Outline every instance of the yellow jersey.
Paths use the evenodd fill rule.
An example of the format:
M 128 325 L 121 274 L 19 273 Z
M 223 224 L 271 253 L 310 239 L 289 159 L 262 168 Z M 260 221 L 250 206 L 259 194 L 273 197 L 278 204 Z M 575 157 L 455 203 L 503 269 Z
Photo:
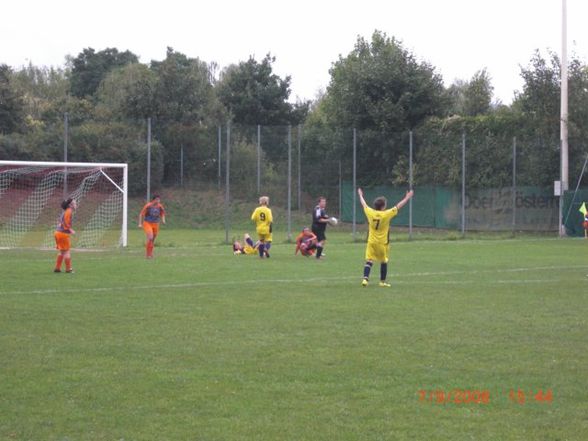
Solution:
M 256 226 L 256 232 L 259 234 L 271 234 L 271 226 L 273 219 L 271 209 L 266 206 L 258 206 L 254 211 L 250 219 L 255 222 Z
M 368 221 L 369 226 L 368 241 L 369 244 L 376 244 L 387 245 L 389 240 L 388 236 L 391 219 L 395 217 L 398 213 L 398 209 L 395 205 L 393 208 L 384 211 L 376 210 L 370 207 L 365 207 L 364 212 Z

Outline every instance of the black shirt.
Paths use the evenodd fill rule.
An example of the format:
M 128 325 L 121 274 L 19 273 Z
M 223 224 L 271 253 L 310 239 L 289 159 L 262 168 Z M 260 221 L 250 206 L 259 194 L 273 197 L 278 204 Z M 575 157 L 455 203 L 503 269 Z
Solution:
M 329 217 L 326 213 L 324 209 L 317 205 L 314 209 L 313 211 L 312 220 L 312 229 L 313 231 L 318 230 L 324 230 L 326 227 L 326 223 L 322 222 L 319 222 L 319 219 L 328 219 Z

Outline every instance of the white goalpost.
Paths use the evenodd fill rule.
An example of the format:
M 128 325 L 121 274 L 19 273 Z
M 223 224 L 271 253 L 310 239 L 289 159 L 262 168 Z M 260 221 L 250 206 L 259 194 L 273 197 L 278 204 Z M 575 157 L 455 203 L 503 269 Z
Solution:
M 28 161 L 0 161 L 0 248 L 54 248 L 53 234 L 61 212 L 60 204 L 64 199 L 73 198 L 79 203 L 74 218 L 73 227 L 76 232 L 72 237 L 72 247 L 77 248 L 99 248 L 119 246 L 127 247 L 128 175 L 128 164 L 114 163 L 33 162 L 32 162 Z

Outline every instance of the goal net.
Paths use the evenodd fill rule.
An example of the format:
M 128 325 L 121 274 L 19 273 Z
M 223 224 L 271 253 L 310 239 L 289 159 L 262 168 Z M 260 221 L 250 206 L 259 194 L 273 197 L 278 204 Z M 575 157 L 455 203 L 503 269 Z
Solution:
M 0 161 L 0 247 L 7 248 L 29 247 L 38 248 L 55 248 L 53 235 L 61 213 L 61 202 L 69 197 L 77 200 L 78 207 L 74 215 L 73 226 L 76 234 L 72 236 L 72 248 L 101 248 L 127 245 L 127 208 L 128 174 L 127 164 L 44 162 L 10 161 Z

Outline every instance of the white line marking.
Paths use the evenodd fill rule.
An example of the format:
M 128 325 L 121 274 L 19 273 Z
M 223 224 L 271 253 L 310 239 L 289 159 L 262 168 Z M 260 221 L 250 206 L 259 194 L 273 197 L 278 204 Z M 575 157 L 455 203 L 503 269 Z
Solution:
M 559 283 L 570 279 L 532 279 L 494 280 L 483 282 L 479 280 L 418 280 L 404 281 L 399 279 L 410 277 L 442 276 L 451 275 L 462 275 L 486 273 L 506 273 L 532 271 L 588 269 L 587 265 L 579 265 L 575 266 L 549 266 L 487 270 L 434 272 L 409 273 L 392 275 L 391 280 L 392 285 L 403 284 L 437 285 L 496 284 L 524 284 L 537 283 L 548 284 Z M 212 286 L 226 286 L 258 284 L 260 280 L 235 280 L 233 281 L 217 281 L 171 284 L 106 287 L 89 288 L 53 289 L 21 291 L 0 291 L 0 295 L 23 294 L 48 294 L 61 293 L 108 292 L 140 290 L 194 288 Z M 264 283 L 288 284 L 342 281 L 361 280 L 361 274 L 356 275 L 358 276 L 307 278 L 279 279 L 264 279 Z

